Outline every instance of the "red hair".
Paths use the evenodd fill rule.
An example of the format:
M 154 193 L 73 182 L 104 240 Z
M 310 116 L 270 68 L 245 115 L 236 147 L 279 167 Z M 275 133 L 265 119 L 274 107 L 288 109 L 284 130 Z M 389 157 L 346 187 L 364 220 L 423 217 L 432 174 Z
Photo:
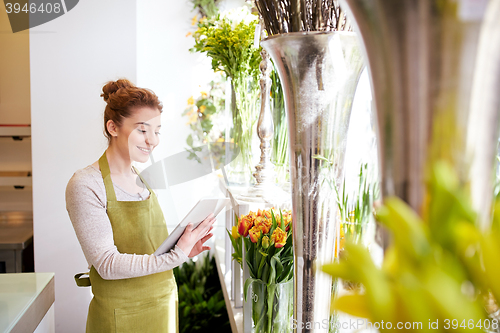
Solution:
M 126 79 L 118 79 L 120 80 L 107 82 L 102 89 L 103 93 L 100 95 L 107 104 L 104 113 L 104 134 L 108 140 L 109 144 L 111 137 L 106 125 L 109 120 L 111 120 L 119 127 L 121 126 L 123 119 L 127 118 L 131 116 L 134 108 L 141 107 L 150 107 L 154 109 L 158 109 L 161 114 L 163 106 L 154 92 L 148 89 L 137 87 L 128 80 Z

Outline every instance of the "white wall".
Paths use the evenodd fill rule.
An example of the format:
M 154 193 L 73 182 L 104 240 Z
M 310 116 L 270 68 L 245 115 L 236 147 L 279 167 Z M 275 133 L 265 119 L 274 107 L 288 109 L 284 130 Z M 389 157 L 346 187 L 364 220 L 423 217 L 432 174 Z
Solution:
M 189 31 L 193 32 L 196 27 L 191 25 L 191 19 L 196 13 L 192 11 L 192 4 L 188 1 L 172 1 L 150 0 L 137 2 L 137 84 L 142 87 L 150 88 L 158 95 L 164 106 L 162 116 L 162 131 L 160 145 L 155 149 L 154 156 L 155 161 L 159 160 L 183 151 L 186 146 L 186 139 L 190 132 L 189 128 L 186 124 L 187 117 L 181 115 L 187 105 L 187 99 L 200 90 L 200 86 L 208 83 L 213 76 L 209 59 L 202 55 L 189 52 L 194 43 L 194 38 L 185 36 Z M 215 175 L 208 175 L 192 181 L 171 187 L 169 191 L 158 190 L 158 195 L 170 231 L 176 225 L 178 220 L 184 216 L 201 197 L 220 194 L 217 185 L 217 179 Z M 145 168 L 149 163 L 139 167 Z
M 50 22 L 30 30 L 31 103 L 32 138 L 33 195 L 35 266 L 36 272 L 55 272 L 56 298 L 55 302 L 56 332 L 84 332 L 90 294 L 90 288 L 77 288 L 73 278 L 75 273 L 87 271 L 87 265 L 65 208 L 65 189 L 68 181 L 75 171 L 92 163 L 100 157 L 106 147 L 106 141 L 102 133 L 104 102 L 99 96 L 103 85 L 106 81 L 124 76 L 136 82 L 136 0 L 87 0 L 79 2 L 77 6 L 66 14 Z
M 180 116 L 186 106 L 187 99 L 201 89 L 213 76 L 208 59 L 202 55 L 189 53 L 194 41 L 185 34 L 196 29 L 191 24 L 192 6 L 189 1 L 86 0 L 80 1 L 75 8 L 63 16 L 30 31 L 32 146 L 35 265 L 36 272 L 56 272 L 56 332 L 84 332 L 88 305 L 91 297 L 89 288 L 77 288 L 73 279 L 73 274 L 86 271 L 87 265 L 65 209 L 65 186 L 75 171 L 96 161 L 108 146 L 102 133 L 105 102 L 99 97 L 102 86 L 106 81 L 126 77 L 139 86 L 152 89 L 164 104 L 161 143 L 155 150 L 154 157 L 156 161 L 184 150 L 186 137 L 190 134 L 186 117 Z M 200 197 L 220 194 L 215 174 L 204 177 L 157 192 L 170 230 L 190 209 Z M 215 232 L 224 236 L 223 219 Z M 232 7 L 233 3 L 229 0 L 224 7 Z M 142 170 L 151 163 L 137 166 Z

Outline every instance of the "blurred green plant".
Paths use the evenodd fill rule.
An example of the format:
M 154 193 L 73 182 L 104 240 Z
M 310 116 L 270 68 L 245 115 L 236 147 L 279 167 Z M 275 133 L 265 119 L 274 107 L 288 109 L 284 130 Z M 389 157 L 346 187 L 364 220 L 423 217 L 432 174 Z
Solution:
M 336 191 L 337 197 L 337 201 L 341 217 L 343 233 L 347 240 L 350 240 L 355 243 L 359 243 L 363 241 L 364 234 L 373 214 L 373 203 L 380 196 L 378 184 L 369 178 L 370 172 L 368 163 L 365 163 L 360 166 L 360 170 L 358 176 L 358 190 L 350 195 L 346 192 L 345 181 L 344 179 L 342 192 Z
M 200 257 L 197 262 L 189 261 L 180 266 L 173 269 L 178 288 L 179 310 L 179 333 L 198 332 L 209 332 L 216 326 L 219 332 L 231 332 L 228 316 L 215 264 L 215 258 L 207 254 Z
M 382 267 L 376 267 L 367 249 L 360 245 L 347 242 L 340 262 L 323 266 L 323 270 L 334 277 L 359 282 L 364 286 L 364 292 L 345 295 L 334 300 L 332 308 L 358 317 L 367 318 L 373 323 L 391 322 L 394 330 L 397 322 L 421 322 L 424 329 L 429 330 L 429 324 L 438 321 L 438 329 L 432 331 L 446 331 L 450 330 L 483 332 L 484 328 L 498 329 L 498 320 L 489 319 L 485 306 L 485 299 L 500 299 L 500 266 L 497 261 L 500 254 L 500 201 L 496 202 L 491 228 L 483 232 L 476 225 L 476 214 L 473 210 L 467 190 L 460 186 L 457 175 L 449 165 L 443 162 L 434 164 L 428 184 L 428 199 L 421 217 L 401 200 L 395 197 L 387 198 L 383 206 L 377 210 L 377 220 L 392 233 L 392 245 L 387 249 Z M 387 325 L 380 330 L 387 330 Z
M 274 132 L 272 143 L 272 150 L 271 161 L 275 166 L 277 177 L 277 183 L 284 183 L 289 181 L 289 162 L 288 139 L 288 127 L 284 103 L 284 95 L 279 76 L 273 63 L 273 69 L 270 74 L 271 82 L 271 108 L 273 120 Z
M 217 6 L 220 1 L 221 0 L 191 0 L 191 1 L 193 5 L 193 10 L 197 9 L 202 17 L 206 17 L 210 18 L 216 16 L 219 12 L 218 6 Z
M 219 111 L 224 110 L 225 101 L 224 94 L 225 77 L 221 76 L 219 78 L 210 82 L 208 92 L 202 91 L 196 99 L 192 96 L 187 100 L 187 106 L 182 115 L 188 117 L 188 124 L 192 132 L 188 135 L 186 142 L 189 148 L 185 149 L 190 153 L 188 159 L 196 159 L 201 163 L 197 155 L 202 149 L 202 145 L 215 142 L 224 142 L 225 133 L 225 129 L 220 126 L 224 123 L 223 114 Z M 214 160 L 220 160 L 223 156 L 223 152 L 212 151 Z

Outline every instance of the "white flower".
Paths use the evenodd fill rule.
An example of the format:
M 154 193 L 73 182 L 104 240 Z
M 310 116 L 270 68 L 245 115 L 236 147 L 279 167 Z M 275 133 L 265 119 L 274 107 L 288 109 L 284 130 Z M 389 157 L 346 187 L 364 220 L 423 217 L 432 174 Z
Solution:
M 249 6 L 244 6 L 236 8 L 235 8 L 221 12 L 221 17 L 228 19 L 231 23 L 231 25 L 233 29 L 239 24 L 243 22 L 247 25 L 251 22 L 257 19 L 258 19 L 256 15 L 251 14 L 251 11 Z

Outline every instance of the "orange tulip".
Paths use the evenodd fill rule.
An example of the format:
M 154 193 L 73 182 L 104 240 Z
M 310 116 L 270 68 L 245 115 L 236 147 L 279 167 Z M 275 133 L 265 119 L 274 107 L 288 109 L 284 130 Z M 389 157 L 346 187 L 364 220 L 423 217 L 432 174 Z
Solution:
M 248 219 L 250 219 L 251 222 L 254 223 L 256 218 L 256 216 L 255 212 L 251 211 L 246 215 Z
M 272 221 L 261 216 L 258 216 L 255 221 L 255 226 L 256 226 L 261 230 L 263 234 L 267 234 L 269 231 L 272 225 Z
M 253 226 L 249 231 L 250 238 L 251 242 L 256 243 L 257 243 L 259 239 L 261 234 L 261 230 L 256 226 Z
M 240 235 L 245 237 L 248 236 L 249 231 L 253 226 L 253 222 L 245 216 L 241 216 L 238 223 L 238 232 Z
M 284 246 L 286 243 L 287 239 L 287 235 L 285 231 L 278 227 L 274 231 L 271 238 L 276 248 L 280 248 Z

